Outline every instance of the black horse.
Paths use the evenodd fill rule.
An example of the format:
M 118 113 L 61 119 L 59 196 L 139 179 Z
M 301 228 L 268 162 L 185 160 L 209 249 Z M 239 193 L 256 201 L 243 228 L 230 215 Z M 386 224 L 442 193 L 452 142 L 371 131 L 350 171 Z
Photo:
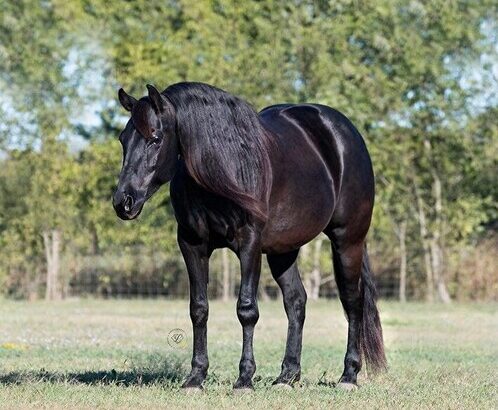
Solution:
M 344 115 L 329 107 L 316 104 L 284 104 L 267 107 L 258 114 L 244 101 L 224 91 L 203 83 L 177 83 L 160 92 L 148 84 L 148 95 L 138 100 L 119 89 L 119 101 L 132 115 L 120 137 L 123 149 L 123 164 L 113 202 L 116 213 L 122 219 L 136 219 L 146 201 L 164 184 L 170 181 L 171 198 L 178 224 L 178 242 L 187 267 L 190 283 L 190 314 L 193 325 L 193 349 L 192 370 L 182 387 L 200 389 L 208 370 L 207 335 L 208 304 L 207 293 L 209 258 L 214 249 L 227 247 L 237 254 L 241 268 L 241 281 L 237 305 L 237 314 L 243 330 L 243 344 L 236 389 L 251 389 L 256 366 L 253 354 L 253 332 L 259 316 L 256 295 L 260 276 L 261 256 L 265 252 L 273 276 L 281 289 L 288 320 L 288 336 L 281 372 L 274 384 L 291 385 L 300 378 L 300 363 L 306 296 L 296 262 L 299 248 L 323 232 L 331 239 L 335 275 L 341 299 L 349 324 L 347 350 L 344 361 L 344 370 L 338 385 L 347 389 L 355 388 L 363 357 L 373 371 L 386 368 L 381 325 L 376 304 L 376 292 L 369 266 L 365 240 L 370 224 L 374 199 L 374 178 L 370 158 L 361 135 Z

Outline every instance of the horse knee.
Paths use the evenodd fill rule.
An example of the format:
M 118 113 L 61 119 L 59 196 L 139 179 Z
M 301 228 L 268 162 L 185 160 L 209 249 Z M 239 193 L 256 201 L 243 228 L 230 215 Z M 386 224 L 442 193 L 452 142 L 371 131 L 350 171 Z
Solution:
M 251 299 L 243 300 L 238 300 L 237 307 L 237 315 L 240 322 L 243 326 L 250 325 L 255 325 L 259 318 L 259 313 L 256 301 Z
M 206 325 L 208 317 L 208 306 L 207 301 L 198 301 L 196 302 L 192 302 L 190 306 L 190 315 L 193 325 L 193 326 L 197 327 Z

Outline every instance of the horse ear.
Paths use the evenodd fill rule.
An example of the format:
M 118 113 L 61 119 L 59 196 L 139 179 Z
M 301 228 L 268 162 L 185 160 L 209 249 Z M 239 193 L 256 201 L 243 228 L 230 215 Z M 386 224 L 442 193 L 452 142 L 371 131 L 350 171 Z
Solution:
M 162 96 L 159 92 L 153 85 L 147 84 L 146 86 L 148 91 L 148 95 L 153 104 L 154 108 L 158 113 L 162 113 L 164 111 L 165 107 L 165 102 Z
M 121 104 L 126 110 L 131 112 L 131 111 L 133 107 L 137 101 L 135 98 L 125 92 L 123 88 L 120 88 L 118 92 L 118 97 Z

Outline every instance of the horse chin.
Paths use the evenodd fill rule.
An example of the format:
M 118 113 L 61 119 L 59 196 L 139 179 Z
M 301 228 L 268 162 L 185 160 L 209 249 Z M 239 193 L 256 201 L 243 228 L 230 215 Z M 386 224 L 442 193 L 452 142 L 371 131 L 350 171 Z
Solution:
M 129 219 L 131 220 L 135 219 L 139 216 L 142 211 L 143 207 L 143 203 L 138 209 L 131 214 Z
M 130 212 L 124 212 L 117 215 L 123 220 L 133 220 L 137 218 L 140 214 L 142 211 L 144 203 L 143 203 L 138 206 L 134 207 Z

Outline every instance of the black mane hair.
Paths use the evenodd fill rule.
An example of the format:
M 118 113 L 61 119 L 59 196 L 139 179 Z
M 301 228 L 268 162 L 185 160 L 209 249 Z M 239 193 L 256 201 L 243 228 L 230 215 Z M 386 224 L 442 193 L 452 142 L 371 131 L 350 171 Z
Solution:
M 203 188 L 232 200 L 256 218 L 263 221 L 267 216 L 267 202 L 269 175 L 269 163 L 266 137 L 256 112 L 248 103 L 222 90 L 203 83 L 183 82 L 169 86 L 163 93 L 172 103 L 176 111 L 176 128 L 183 156 L 189 173 Z

